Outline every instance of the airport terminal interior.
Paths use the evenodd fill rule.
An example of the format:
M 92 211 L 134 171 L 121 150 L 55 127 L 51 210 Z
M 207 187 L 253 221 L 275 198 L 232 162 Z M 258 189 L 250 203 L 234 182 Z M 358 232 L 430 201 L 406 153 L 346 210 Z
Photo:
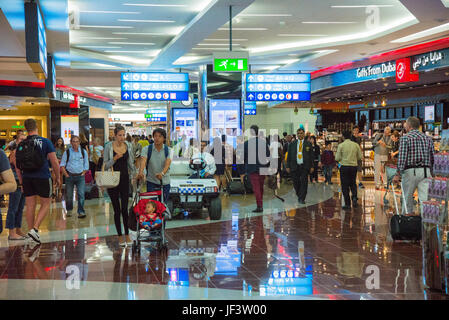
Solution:
M 96 0 L 0 0 L 0 148 L 1 190 L 6 190 L 7 174 L 14 174 L 14 187 L 0 196 L 0 300 L 15 300 L 446 300 L 449 296 L 449 0 Z M 28 160 L 35 151 L 45 157 L 35 170 Z M 51 204 L 40 222 L 34 218 L 46 200 Z M 24 150 L 27 141 L 34 139 L 34 148 Z M 33 201 L 37 201 L 36 212 L 29 211 Z

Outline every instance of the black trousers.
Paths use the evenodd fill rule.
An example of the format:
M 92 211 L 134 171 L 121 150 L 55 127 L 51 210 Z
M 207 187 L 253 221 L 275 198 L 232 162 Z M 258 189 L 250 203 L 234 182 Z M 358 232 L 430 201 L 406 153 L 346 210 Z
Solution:
M 298 200 L 305 201 L 306 195 L 307 195 L 309 170 L 305 170 L 307 169 L 303 165 L 299 165 L 295 171 L 291 171 L 291 177 L 293 182 L 294 188 L 298 197 Z
M 125 235 L 129 235 L 128 222 L 128 211 L 129 189 L 129 178 L 128 174 L 120 176 L 120 182 L 118 186 L 114 188 L 108 189 L 108 193 L 111 200 L 114 211 L 114 220 L 118 236 L 122 235 L 120 215 L 122 216 L 125 234 Z
M 351 206 L 351 198 L 349 192 L 351 189 L 352 198 L 353 200 L 357 200 L 357 187 L 356 182 L 357 170 L 357 166 L 341 166 L 340 169 L 340 176 L 342 192 L 344 197 L 345 202 L 345 206 Z

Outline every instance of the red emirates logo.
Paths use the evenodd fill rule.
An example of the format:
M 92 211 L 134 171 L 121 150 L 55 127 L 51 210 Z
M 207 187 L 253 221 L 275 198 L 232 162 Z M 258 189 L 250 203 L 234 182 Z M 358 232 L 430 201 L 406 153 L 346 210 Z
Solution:
M 406 72 L 406 68 L 407 70 L 405 63 L 401 62 L 402 63 L 398 63 L 397 68 L 397 77 L 402 80 L 403 79 Z

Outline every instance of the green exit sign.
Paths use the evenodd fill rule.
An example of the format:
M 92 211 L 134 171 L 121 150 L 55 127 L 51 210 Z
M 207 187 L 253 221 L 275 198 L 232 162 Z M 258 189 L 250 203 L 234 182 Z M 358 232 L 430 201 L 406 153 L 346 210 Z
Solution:
M 151 114 L 145 114 L 145 116 L 144 114 L 145 118 L 153 118 L 153 115 Z
M 227 59 L 219 58 L 215 58 L 214 61 L 214 70 L 215 72 L 219 71 L 226 72 L 241 72 L 248 71 L 248 59 L 244 58 L 231 58 Z

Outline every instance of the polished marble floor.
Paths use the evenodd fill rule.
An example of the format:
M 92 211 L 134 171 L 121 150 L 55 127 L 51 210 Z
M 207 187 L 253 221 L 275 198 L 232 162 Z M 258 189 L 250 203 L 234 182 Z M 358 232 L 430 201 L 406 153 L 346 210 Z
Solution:
M 383 191 L 377 191 L 368 184 L 366 189 L 359 189 L 359 208 L 343 212 L 338 185 L 328 186 L 321 183 L 310 185 L 305 205 L 299 205 L 293 192 L 291 184 L 285 183 L 280 191 L 283 202 L 273 196 L 272 191 L 266 189 L 263 213 L 255 214 L 251 212 L 255 207 L 254 196 L 222 195 L 223 215 L 221 221 L 207 221 L 200 215 L 179 218 L 167 222 L 168 250 L 158 251 L 153 244 L 143 246 L 139 254 L 119 246 L 111 212 L 112 208 L 107 198 L 86 201 L 87 218 L 66 217 L 63 203 L 55 201 L 40 230 L 43 244 L 32 248 L 24 243 L 12 243 L 7 240 L 7 230 L 0 237 L 0 299 L 279 299 L 446 299 L 445 295 L 424 290 L 422 278 L 422 250 L 418 243 L 394 243 L 389 235 L 388 224 L 391 210 L 383 205 Z

